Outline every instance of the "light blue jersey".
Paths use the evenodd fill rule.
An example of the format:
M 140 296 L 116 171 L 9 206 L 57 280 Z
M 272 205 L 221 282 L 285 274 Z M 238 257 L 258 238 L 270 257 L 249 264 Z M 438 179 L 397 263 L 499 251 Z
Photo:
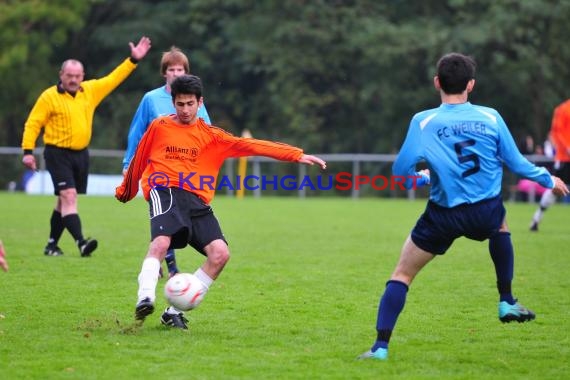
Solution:
M 127 147 L 123 161 L 123 168 L 127 169 L 129 164 L 133 157 L 137 147 L 143 135 L 152 121 L 159 116 L 173 114 L 176 112 L 172 100 L 171 94 L 166 91 L 166 86 L 161 87 L 150 91 L 144 95 L 131 123 L 128 136 L 128 142 Z M 212 124 L 204 103 L 198 110 L 197 116 L 203 119 L 208 124 Z
M 396 160 L 393 165 L 393 174 L 400 176 L 416 176 L 416 164 L 423 160 L 428 164 L 431 180 L 430 200 L 443 207 L 451 207 L 465 203 L 473 203 L 498 196 L 501 191 L 503 164 L 516 174 L 537 182 L 546 188 L 553 188 L 554 184 L 548 171 L 529 162 L 519 151 L 504 121 L 497 111 L 491 108 L 475 105 L 468 102 L 461 104 L 443 104 L 439 107 L 418 113 L 412 118 L 406 138 Z M 411 188 L 414 182 L 409 178 L 406 183 L 406 187 Z

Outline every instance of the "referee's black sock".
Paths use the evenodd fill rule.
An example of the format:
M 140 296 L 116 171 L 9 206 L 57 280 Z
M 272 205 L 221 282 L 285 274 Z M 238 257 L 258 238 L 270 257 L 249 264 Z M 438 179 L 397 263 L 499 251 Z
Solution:
M 62 217 L 61 213 L 54 209 L 51 216 L 50 221 L 50 233 L 48 243 L 47 245 L 56 246 L 65 228 L 63 224 Z
M 78 245 L 85 240 L 84 239 L 82 232 L 81 222 L 78 214 L 69 214 L 62 218 L 64 226 L 70 233 Z

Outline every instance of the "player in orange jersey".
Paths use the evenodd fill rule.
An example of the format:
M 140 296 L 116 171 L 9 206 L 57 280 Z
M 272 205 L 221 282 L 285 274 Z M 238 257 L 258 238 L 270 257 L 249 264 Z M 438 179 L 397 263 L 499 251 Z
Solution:
M 570 98 L 555 108 L 551 125 L 550 138 L 554 146 L 555 150 L 554 174 L 567 184 L 570 184 Z M 551 189 L 547 189 L 541 197 L 540 203 L 538 208 L 535 212 L 533 216 L 530 228 L 531 231 L 538 231 L 538 226 L 543 217 L 544 212 L 552 205 L 556 202 L 556 198 Z
M 123 203 L 135 198 L 141 182 L 144 198 L 148 201 L 150 210 L 151 242 L 138 277 L 139 285 L 135 319 L 141 322 L 153 312 L 160 266 L 169 248 L 183 248 L 189 244 L 207 258 L 204 263 L 194 274 L 202 281 L 205 292 L 220 274 L 230 257 L 228 246 L 217 220 L 210 205 L 215 193 L 216 180 L 221 166 L 226 158 L 259 155 L 281 160 L 321 166 L 323 170 L 327 167 L 323 160 L 315 156 L 304 154 L 301 149 L 285 144 L 249 138 L 236 137 L 221 129 L 206 124 L 203 119 L 197 117 L 197 110 L 203 104 L 201 79 L 193 75 L 184 75 L 175 79 L 171 85 L 171 92 L 176 114 L 160 117 L 153 121 L 142 138 L 121 185 L 116 190 L 116 198 Z M 187 330 L 187 320 L 182 312 L 171 306 L 162 314 L 161 324 Z

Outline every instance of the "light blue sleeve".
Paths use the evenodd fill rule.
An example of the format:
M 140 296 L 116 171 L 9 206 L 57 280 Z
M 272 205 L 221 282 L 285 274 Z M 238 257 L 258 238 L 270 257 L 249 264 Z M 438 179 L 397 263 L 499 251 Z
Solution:
M 138 145 L 149 124 L 149 105 L 148 97 L 144 96 L 136 111 L 130 126 L 128 136 L 127 147 L 123 161 L 123 169 L 127 169 L 134 155 Z
M 399 177 L 403 177 L 405 189 L 410 189 L 414 187 L 418 187 L 429 184 L 429 177 L 421 174 L 416 171 L 416 164 L 422 160 L 421 128 L 416 117 L 414 117 L 411 122 L 404 142 L 393 164 L 392 169 L 393 175 Z
M 203 103 L 201 107 L 198 110 L 197 116 L 203 119 L 207 124 L 211 125 L 211 121 L 208 113 L 206 107 L 205 103 Z
M 546 168 L 536 166 L 525 158 L 520 152 L 511 134 L 502 118 L 498 115 L 499 137 L 499 156 L 503 161 L 510 171 L 523 177 L 534 181 L 547 188 L 553 188 L 554 184 L 551 175 Z

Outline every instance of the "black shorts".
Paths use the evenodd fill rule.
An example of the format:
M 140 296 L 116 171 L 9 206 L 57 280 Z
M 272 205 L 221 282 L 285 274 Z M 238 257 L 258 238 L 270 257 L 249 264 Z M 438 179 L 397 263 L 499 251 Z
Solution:
M 554 175 L 560 178 L 566 184 L 570 184 L 570 162 L 555 162 L 554 167 Z
M 470 204 L 463 204 L 450 208 L 446 208 L 429 201 L 424 212 L 418 220 L 411 234 L 412 241 L 420 248 L 433 254 L 444 254 L 456 238 L 463 236 L 470 239 L 480 241 L 486 240 L 498 232 L 505 218 L 506 213 L 501 196 Z
M 167 188 L 159 189 L 151 189 L 149 204 L 151 235 L 151 241 L 158 236 L 171 236 L 172 240 L 169 248 L 185 248 L 188 244 L 205 256 L 204 247 L 215 240 L 220 239 L 227 243 L 211 207 L 203 202 L 199 197 L 192 193 L 179 188 Z
M 73 150 L 50 145 L 46 145 L 44 149 L 44 157 L 47 171 L 50 173 L 54 188 L 54 194 L 59 195 L 60 190 L 75 188 L 78 194 L 85 194 L 87 189 L 88 174 L 89 168 L 89 156 L 88 149 L 78 150 Z

